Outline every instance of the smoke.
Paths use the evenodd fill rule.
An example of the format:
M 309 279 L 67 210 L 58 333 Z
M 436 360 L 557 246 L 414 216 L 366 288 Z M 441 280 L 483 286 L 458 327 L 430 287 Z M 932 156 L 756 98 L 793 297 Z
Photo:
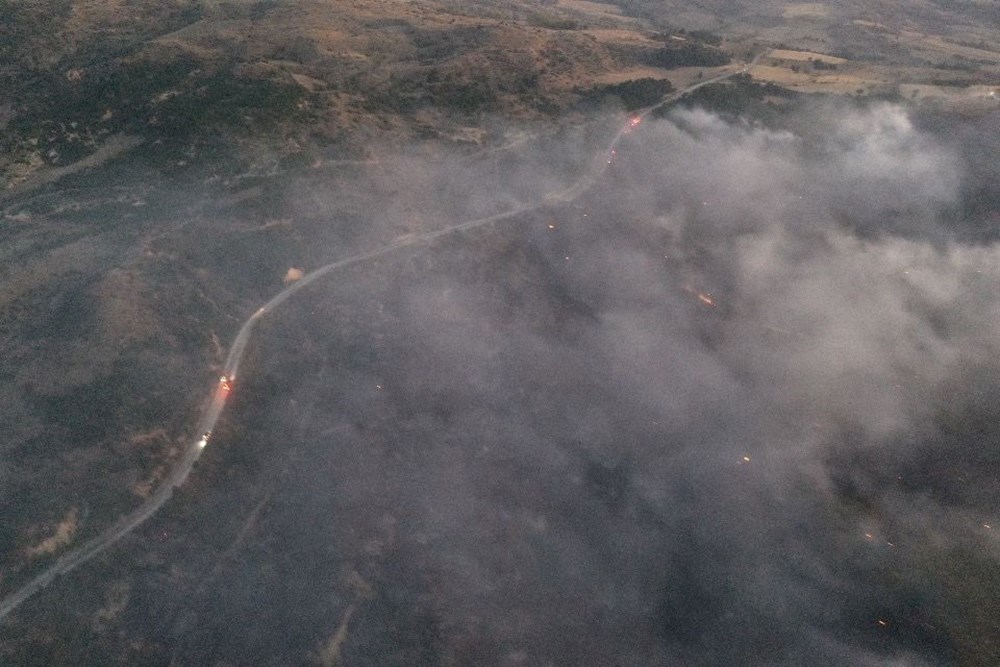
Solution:
M 179 663 L 296 664 L 335 645 L 345 664 L 664 665 L 668 664 L 883 665 L 989 664 L 993 650 L 982 638 L 1000 612 L 977 591 L 995 589 L 997 491 L 1000 249 L 989 238 L 995 208 L 972 198 L 997 181 L 988 146 L 971 125 L 944 133 L 896 105 L 803 107 L 779 131 L 723 120 L 703 110 L 677 110 L 626 135 L 605 174 L 580 198 L 354 264 L 310 285 L 260 321 L 224 418 L 180 501 L 148 529 L 171 536 L 122 546 L 135 552 L 114 562 L 169 562 L 182 572 L 131 574 L 132 598 L 116 623 Z M 378 161 L 325 184 L 315 173 L 288 184 L 273 212 L 309 242 L 300 256 L 282 247 L 273 266 L 316 266 L 404 237 L 531 204 L 567 187 L 608 141 L 590 128 L 480 156 L 374 153 Z
M 281 384 L 302 403 L 330 408 L 291 424 L 285 407 L 275 407 L 250 427 L 295 435 L 308 452 L 292 501 L 302 532 L 325 534 L 370 583 L 373 597 L 359 604 L 344 660 L 366 663 L 388 655 L 407 662 L 517 664 L 939 664 L 983 650 L 952 630 L 971 618 L 938 602 L 958 571 L 932 565 L 957 553 L 980 564 L 998 556 L 987 530 L 996 482 L 976 473 L 995 459 L 977 444 L 996 412 L 983 398 L 997 389 L 998 248 L 968 243 L 953 224 L 970 180 L 984 179 L 962 145 L 921 130 L 901 107 L 884 105 L 805 109 L 781 132 L 722 120 L 702 110 L 678 110 L 628 136 L 599 185 L 570 205 L 540 210 L 503 226 L 444 238 L 431 247 L 340 277 L 264 343 L 265 375 L 283 378 L 303 330 L 312 348 L 300 365 L 321 356 L 331 379 L 303 390 Z M 517 161 L 382 161 L 389 220 L 407 220 L 410 190 L 424 192 L 417 229 L 524 205 L 569 177 L 568 164 L 588 164 L 593 153 L 568 144 L 519 153 Z M 319 502 L 339 513 L 332 523 L 300 517 Z
M 955 573 L 927 568 L 951 549 L 995 563 L 996 547 L 981 527 L 997 509 L 984 490 L 956 489 L 951 479 L 994 460 L 972 443 L 992 417 L 981 397 L 996 389 L 999 313 L 996 246 L 967 244 L 947 225 L 961 203 L 967 166 L 960 149 L 918 129 L 902 108 L 880 104 L 869 108 L 813 109 L 798 133 L 731 124 L 701 110 L 677 111 L 625 141 L 607 178 L 573 206 L 541 212 L 503 230 L 450 239 L 397 273 L 383 289 L 364 281 L 353 296 L 393 313 L 376 331 L 387 340 L 354 370 L 381 398 L 365 393 L 347 411 L 360 416 L 337 450 L 352 460 L 372 440 L 404 453 L 377 456 L 379 473 L 352 478 L 351 488 L 392 485 L 407 526 L 395 537 L 393 557 L 419 572 L 426 587 L 413 604 L 430 615 L 437 658 L 533 664 L 939 664 L 978 649 L 950 635 L 934 600 Z M 381 571 L 384 587 L 402 586 L 391 558 Z

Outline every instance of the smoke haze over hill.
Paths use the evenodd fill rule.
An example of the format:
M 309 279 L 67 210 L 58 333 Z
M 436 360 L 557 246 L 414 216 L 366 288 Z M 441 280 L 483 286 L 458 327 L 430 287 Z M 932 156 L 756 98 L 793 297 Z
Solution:
M 41 626 L 76 627 L 91 647 L 152 664 L 168 655 L 186 664 L 331 662 L 339 654 L 346 664 L 717 664 L 938 665 L 996 655 L 982 637 L 1000 615 L 995 602 L 974 595 L 997 587 L 997 410 L 1000 253 L 989 207 L 968 201 L 997 178 L 979 131 L 931 132 L 897 105 L 806 105 L 780 130 L 768 130 L 694 109 L 643 122 L 610 156 L 599 155 L 603 141 L 568 134 L 478 159 L 428 159 L 379 153 L 378 167 L 331 187 L 309 175 L 282 184 L 267 211 L 291 237 L 311 229 L 307 268 L 393 239 L 532 204 L 564 186 L 597 154 L 613 163 L 593 188 L 571 204 L 551 204 L 499 224 L 445 236 L 329 275 L 266 316 L 253 340 L 226 416 L 183 493 L 132 540 L 60 585 L 74 591 L 72 610 L 48 592 L 23 608 Z M 233 292 L 261 290 L 260 266 L 278 267 L 296 245 L 258 247 L 259 266 L 215 256 Z M 273 271 L 276 290 L 287 267 Z
M 373 587 L 351 622 L 358 643 L 344 646 L 350 663 L 478 661 L 491 664 L 944 664 L 973 651 L 958 626 L 987 627 L 997 607 L 957 608 L 953 599 L 962 585 L 992 585 L 997 543 L 990 525 L 996 513 L 994 433 L 998 351 L 997 247 L 966 242 L 952 222 L 974 167 L 971 148 L 922 132 L 899 106 L 818 108 L 799 120 L 802 132 L 761 130 L 694 110 L 646 124 L 622 145 L 607 178 L 574 205 L 528 215 L 503 227 L 448 238 L 399 262 L 383 260 L 314 289 L 260 342 L 259 390 L 281 396 L 245 424 L 264 441 L 292 443 L 302 458 L 278 493 L 299 520 L 294 537 L 313 544 L 304 557 L 313 564 L 350 561 Z

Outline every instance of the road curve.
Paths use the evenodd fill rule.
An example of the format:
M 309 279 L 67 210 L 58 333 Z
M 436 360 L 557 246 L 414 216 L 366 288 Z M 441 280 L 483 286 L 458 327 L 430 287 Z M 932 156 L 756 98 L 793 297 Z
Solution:
M 56 578 L 71 571 L 103 551 L 150 518 L 169 500 L 175 488 L 184 483 L 209 440 L 211 432 L 224 409 L 231 384 L 237 377 L 240 363 L 255 326 L 263 317 L 304 288 L 334 271 L 392 253 L 407 247 L 426 244 L 438 238 L 466 230 L 493 224 L 549 205 L 568 203 L 579 197 L 591 187 L 609 166 L 608 157 L 626 135 L 654 110 L 698 89 L 747 71 L 764 56 L 765 52 L 760 54 L 741 69 L 723 73 L 688 86 L 665 97 L 655 104 L 633 113 L 629 122 L 614 135 L 606 150 L 596 155 L 591 165 L 576 182 L 564 190 L 547 195 L 537 203 L 485 217 L 474 219 L 394 242 L 378 248 L 335 261 L 314 270 L 276 295 L 257 310 L 244 322 L 230 347 L 221 378 L 216 385 L 195 429 L 196 439 L 192 440 L 166 478 L 142 504 L 119 520 L 102 533 L 59 557 L 54 563 L 15 592 L 0 600 L 0 622 L 23 602 L 52 583 Z

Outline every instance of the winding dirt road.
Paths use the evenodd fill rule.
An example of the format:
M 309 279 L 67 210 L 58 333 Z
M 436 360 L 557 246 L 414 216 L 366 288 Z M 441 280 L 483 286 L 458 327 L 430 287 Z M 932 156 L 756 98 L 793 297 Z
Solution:
M 745 72 L 765 56 L 764 52 L 742 67 L 704 80 L 672 93 L 655 104 L 633 113 L 628 123 L 616 133 L 606 149 L 596 155 L 589 169 L 573 184 L 564 190 L 547 195 L 537 203 L 490 216 L 467 221 L 412 237 L 336 261 L 316 269 L 276 295 L 250 316 L 242 325 L 230 348 L 222 376 L 212 391 L 211 399 L 195 428 L 197 438 L 188 445 L 181 458 L 160 486 L 137 508 L 97 536 L 62 555 L 54 563 L 23 586 L 0 601 L 0 621 L 6 617 L 23 602 L 49 585 L 59 576 L 67 573 L 104 551 L 155 514 L 172 496 L 174 489 L 186 481 L 195 463 L 210 440 L 212 430 L 224 410 L 231 386 L 238 376 L 239 366 L 256 325 L 261 319 L 304 288 L 336 270 L 389 254 L 405 248 L 429 243 L 435 239 L 462 231 L 497 223 L 547 206 L 571 202 L 588 190 L 606 170 L 621 140 L 657 108 L 675 101 L 695 90 Z

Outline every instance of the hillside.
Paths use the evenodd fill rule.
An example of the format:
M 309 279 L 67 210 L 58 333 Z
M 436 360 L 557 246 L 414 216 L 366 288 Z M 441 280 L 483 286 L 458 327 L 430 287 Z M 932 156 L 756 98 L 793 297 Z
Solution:
M 998 305 L 1000 41 L 996 3 L 982 0 L 779 2 L 775 0 L 0 0 L 0 487 L 0 663 L 16 665 L 494 664 L 498 665 L 825 664 L 996 665 L 997 583 L 997 479 Z

